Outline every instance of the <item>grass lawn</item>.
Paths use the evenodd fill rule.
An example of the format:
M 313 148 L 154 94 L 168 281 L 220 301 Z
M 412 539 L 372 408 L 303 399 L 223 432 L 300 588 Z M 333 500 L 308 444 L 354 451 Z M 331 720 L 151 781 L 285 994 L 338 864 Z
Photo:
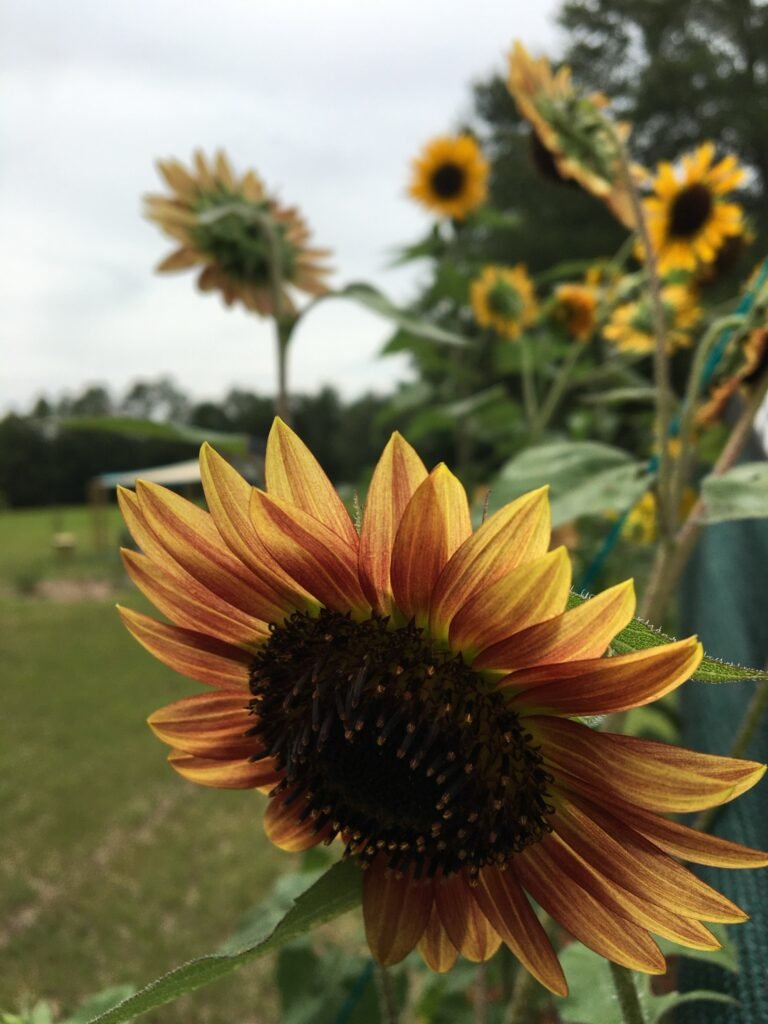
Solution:
M 197 689 L 149 657 L 122 628 L 111 600 L 54 601 L 14 594 L 13 581 L 26 571 L 60 576 L 60 563 L 48 550 L 52 521 L 47 511 L 0 515 L 0 662 L 3 668 L 3 711 L 0 727 L 0 1010 L 11 1010 L 25 1000 L 52 999 L 67 1012 L 84 996 L 116 983 L 144 983 L 191 956 L 211 951 L 236 927 L 242 915 L 262 899 L 276 877 L 293 863 L 264 840 L 260 824 L 262 796 L 248 792 L 207 790 L 184 782 L 165 765 L 165 748 L 152 737 L 144 721 L 150 710 Z M 270 993 L 272 964 L 267 960 L 144 1018 L 162 1024 L 217 1022 L 272 1024 L 278 1016 Z M 88 515 L 82 510 L 66 510 L 62 527 L 83 536 L 82 547 L 64 567 L 64 575 L 116 575 L 114 555 L 91 555 L 87 543 Z M 145 607 L 136 592 L 120 595 L 134 607 Z

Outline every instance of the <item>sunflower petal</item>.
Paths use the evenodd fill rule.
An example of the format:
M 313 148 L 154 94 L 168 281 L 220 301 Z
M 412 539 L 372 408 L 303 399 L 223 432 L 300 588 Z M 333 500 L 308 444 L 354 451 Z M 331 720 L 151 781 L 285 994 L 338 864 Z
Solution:
M 523 563 L 483 591 L 478 593 L 460 609 L 450 625 L 450 644 L 452 649 L 459 650 L 469 657 L 509 636 L 510 629 L 521 631 L 534 624 L 551 618 L 561 612 L 566 604 L 571 582 L 571 566 L 567 551 L 563 546 L 537 559 Z
M 241 689 L 206 692 L 182 699 L 159 709 L 149 716 L 148 723 L 157 737 L 175 749 L 199 757 L 217 759 L 235 759 L 259 753 L 260 747 L 254 737 L 247 734 L 256 721 L 248 709 L 248 695 Z
M 542 666 L 514 673 L 498 684 L 523 688 L 510 700 L 511 705 L 529 712 L 566 716 L 595 715 L 608 714 L 635 708 L 658 699 L 673 690 L 692 676 L 703 656 L 703 649 L 694 636 L 682 641 L 621 656 Z
M 427 476 L 427 472 L 421 460 L 414 450 L 398 433 L 394 433 L 385 448 L 373 474 L 366 500 L 360 540 L 359 571 L 362 587 L 373 608 L 379 615 L 391 614 L 394 602 L 390 573 L 390 566 L 394 539 L 405 509 L 415 491 Z
M 588 891 L 575 883 L 566 875 L 558 873 L 553 877 L 547 869 L 547 858 L 539 859 L 537 848 L 529 848 L 516 857 L 516 869 L 523 884 L 539 905 L 576 938 L 589 948 L 610 960 L 632 969 L 654 974 L 666 973 L 666 960 L 657 945 L 643 929 L 611 913 Z
M 322 523 L 345 540 L 348 545 L 357 548 L 358 536 L 349 514 L 332 484 L 318 462 L 303 442 L 278 416 L 274 421 L 267 442 L 265 469 L 266 490 L 269 494 L 297 507 Z
M 299 818 L 303 805 L 299 800 L 290 800 L 292 793 L 273 797 L 269 800 L 263 821 L 265 833 L 271 842 L 279 848 L 288 852 L 301 852 L 318 845 L 327 837 L 328 828 L 318 830 L 313 819 L 310 815 L 302 822 Z
M 369 606 L 361 589 L 357 569 L 357 552 L 335 533 L 301 509 L 254 489 L 251 501 L 252 517 L 257 534 L 272 555 L 292 578 L 325 606 L 342 612 L 366 610 Z
M 168 575 L 149 558 L 126 549 L 121 549 L 121 555 L 126 571 L 133 582 L 152 603 L 176 625 L 202 633 L 206 633 L 226 642 L 255 652 L 269 635 L 266 624 L 250 617 L 225 603 L 200 585 L 192 590 L 190 577 L 187 586 L 181 586 L 178 579 Z
M 220 689 L 239 687 L 247 688 L 249 679 L 249 666 L 253 656 L 248 652 L 202 633 L 165 624 L 140 613 L 117 605 L 118 611 L 125 625 L 137 641 L 159 660 L 174 670 L 195 680 Z
M 555 830 L 566 843 L 599 872 L 634 894 L 666 908 L 679 915 L 709 921 L 729 923 L 743 921 L 748 917 L 741 909 L 621 821 L 584 798 L 570 794 L 566 797 L 555 797 L 557 809 L 552 821 Z
M 192 782 L 209 787 L 238 789 L 257 788 L 274 785 L 282 776 L 274 769 L 274 761 L 270 759 L 257 762 L 252 762 L 246 759 L 226 760 L 200 758 L 181 751 L 172 751 L 168 758 L 170 765 L 182 776 Z
M 520 886 L 513 868 L 509 867 L 503 872 L 495 868 L 486 868 L 481 873 L 479 886 L 472 890 L 472 895 L 495 930 L 521 963 L 539 982 L 556 995 L 564 996 L 568 994 L 568 987 L 561 967 L 550 942 Z
M 630 580 L 605 591 L 580 605 L 550 619 L 527 628 L 483 650 L 475 659 L 474 667 L 480 669 L 503 669 L 511 671 L 544 664 L 598 657 L 603 654 L 613 637 L 631 620 L 635 606 L 634 583 Z
M 412 869 L 402 875 L 388 868 L 384 857 L 378 857 L 363 874 L 363 913 L 367 942 L 373 956 L 377 961 L 386 966 L 398 963 L 414 948 L 422 936 L 430 919 L 433 901 L 432 888 L 420 881 L 415 881 Z
M 392 588 L 398 608 L 408 618 L 415 618 L 420 624 L 427 624 L 431 596 L 440 573 L 453 554 L 472 532 L 469 508 L 464 487 L 442 463 L 419 486 L 406 507 L 394 540 L 391 567 Z
M 544 555 L 549 544 L 551 524 L 547 488 L 541 488 L 524 495 L 507 505 L 492 516 L 458 548 L 444 568 L 435 586 L 430 606 L 430 632 L 447 636 L 447 626 L 462 607 L 466 607 L 476 595 L 480 595 L 497 580 L 511 572 L 516 566 Z
M 461 874 L 439 879 L 434 886 L 435 904 L 441 920 L 452 943 L 464 957 L 473 962 L 483 962 L 491 958 L 499 948 L 501 940 L 473 897 L 471 890 L 465 878 Z
M 569 788 L 576 788 L 580 780 L 604 792 L 607 801 L 615 794 L 648 810 L 673 813 L 699 810 L 730 799 L 735 782 L 730 778 L 711 777 L 700 769 L 709 765 L 707 756 L 688 751 L 689 758 L 674 758 L 671 764 L 664 755 L 678 749 L 652 742 L 647 749 L 648 756 L 625 745 L 622 737 L 597 731 L 582 724 L 563 719 L 531 716 L 523 719 L 524 723 L 541 745 L 545 762 L 557 780 L 566 772 Z
M 458 951 L 448 936 L 434 905 L 427 926 L 417 946 L 419 951 L 428 967 L 438 973 L 445 973 L 452 968 L 458 956 Z

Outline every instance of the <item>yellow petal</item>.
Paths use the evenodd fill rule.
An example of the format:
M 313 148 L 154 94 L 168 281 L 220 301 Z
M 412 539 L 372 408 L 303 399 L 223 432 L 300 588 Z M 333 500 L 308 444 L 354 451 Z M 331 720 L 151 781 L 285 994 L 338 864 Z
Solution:
M 404 512 L 394 541 L 391 568 L 392 587 L 397 605 L 406 618 L 415 618 L 418 624 L 426 625 L 428 619 L 430 602 L 435 584 L 448 560 L 472 531 L 470 514 L 465 491 L 460 482 L 442 463 L 423 482 L 414 493 Z
M 175 702 L 161 708 L 149 716 L 148 723 L 157 737 L 177 750 L 199 757 L 224 760 L 249 757 L 261 751 L 258 742 L 247 733 L 254 726 L 255 720 L 248 707 L 249 694 L 241 689 L 207 691 Z
M 246 759 L 222 760 L 201 758 L 179 751 L 173 751 L 168 758 L 170 765 L 183 777 L 199 785 L 217 788 L 229 788 L 238 789 L 272 787 L 280 780 L 281 774 L 275 770 L 273 759 L 253 762 Z
M 417 453 L 398 433 L 394 433 L 385 448 L 374 471 L 366 500 L 360 539 L 359 570 L 361 584 L 374 611 L 381 615 L 391 614 L 394 602 L 390 574 L 390 566 L 395 536 L 404 511 L 415 491 L 427 476 L 427 471 Z
M 438 973 L 445 973 L 453 967 L 458 956 L 458 951 L 451 941 L 443 926 L 435 906 L 433 906 L 429 921 L 417 947 L 428 967 Z

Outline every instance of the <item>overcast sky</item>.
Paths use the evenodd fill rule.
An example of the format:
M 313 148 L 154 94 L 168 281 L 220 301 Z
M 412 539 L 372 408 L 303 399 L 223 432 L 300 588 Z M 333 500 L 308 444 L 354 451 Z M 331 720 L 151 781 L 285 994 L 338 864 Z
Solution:
M 0 409 L 26 409 L 37 395 L 80 391 L 85 383 L 104 382 L 119 394 L 131 380 L 169 374 L 194 397 L 220 397 L 233 384 L 269 393 L 275 377 L 271 325 L 194 291 L 192 274 L 156 276 L 151 271 L 170 244 L 140 213 L 140 196 L 160 187 L 152 160 L 163 155 L 189 160 L 193 148 L 225 147 L 238 170 L 253 166 L 282 199 L 301 206 L 318 242 L 335 250 L 335 284 L 366 278 L 402 302 L 414 293 L 422 269 L 386 270 L 387 253 L 425 233 L 430 218 L 405 196 L 409 160 L 431 135 L 451 130 L 469 107 L 469 82 L 502 67 L 512 38 L 518 37 L 534 48 L 556 49 L 555 0 L 470 0 L 68 0 L 6 0 L 0 20 L 0 222 L 2 229 L 0 288 Z M 311 313 L 293 340 L 290 379 L 294 390 L 313 391 L 331 382 L 349 397 L 372 388 L 382 392 L 407 375 L 404 361 L 375 358 L 389 330 L 385 322 L 347 302 L 333 301 Z

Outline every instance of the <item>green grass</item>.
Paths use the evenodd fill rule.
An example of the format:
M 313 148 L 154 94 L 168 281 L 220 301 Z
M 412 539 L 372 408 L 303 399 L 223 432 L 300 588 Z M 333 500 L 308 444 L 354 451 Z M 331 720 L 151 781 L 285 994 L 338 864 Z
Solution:
M 120 982 L 145 983 L 185 959 L 213 950 L 266 894 L 279 872 L 291 867 L 293 859 L 275 850 L 263 837 L 260 823 L 262 797 L 247 791 L 211 791 L 184 782 L 165 765 L 165 750 L 149 732 L 144 719 L 155 707 L 195 691 L 197 685 L 170 672 L 144 652 L 122 628 L 111 601 L 56 602 L 14 595 L 13 580 L 34 565 L 48 576 L 62 575 L 61 565 L 48 549 L 52 521 L 48 511 L 0 515 L 0 657 L 3 679 L 3 711 L 0 721 L 0 1010 L 45 997 L 67 1012 L 89 993 Z M 278 1019 L 271 987 L 271 965 L 268 960 L 145 1018 L 158 1024 L 230 1021 L 237 1024 L 270 1024 Z M 87 540 L 88 518 L 84 510 L 65 510 L 63 526 L 83 537 L 82 547 L 62 569 L 73 576 L 115 574 L 113 557 L 89 553 Z M 134 607 L 145 607 L 134 591 L 121 596 Z M 118 530 L 115 516 L 110 519 L 113 536 Z

